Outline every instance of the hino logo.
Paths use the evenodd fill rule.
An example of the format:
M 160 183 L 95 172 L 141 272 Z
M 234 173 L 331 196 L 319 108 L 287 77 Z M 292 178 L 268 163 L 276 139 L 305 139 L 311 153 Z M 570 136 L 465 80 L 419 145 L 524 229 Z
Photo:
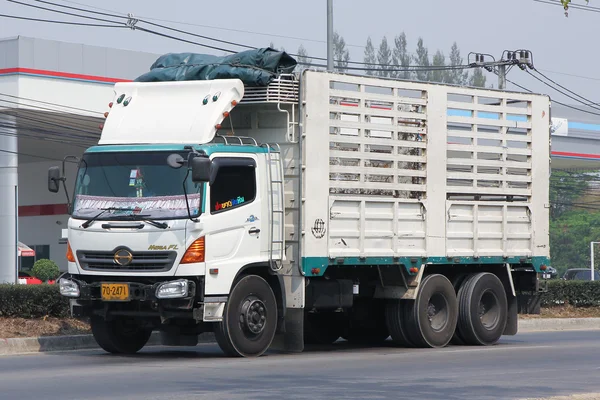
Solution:
M 178 250 L 178 246 L 175 244 L 171 244 L 169 245 L 150 245 L 148 248 L 148 250 Z
M 133 255 L 128 250 L 124 249 L 121 249 L 116 251 L 113 258 L 115 263 L 121 266 L 126 266 L 130 264 L 133 258 Z

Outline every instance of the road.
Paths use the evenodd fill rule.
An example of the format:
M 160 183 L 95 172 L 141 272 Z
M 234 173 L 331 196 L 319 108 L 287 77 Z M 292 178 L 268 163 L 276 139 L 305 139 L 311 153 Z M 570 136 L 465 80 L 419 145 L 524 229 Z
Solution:
M 117 399 L 140 400 L 165 399 L 212 399 L 217 400 L 258 399 L 411 399 L 523 399 L 583 393 L 600 392 L 600 331 L 566 331 L 562 332 L 524 333 L 510 337 L 504 337 L 498 345 L 490 347 L 474 347 L 452 346 L 442 349 L 407 349 L 388 346 L 376 348 L 353 348 L 343 341 L 326 348 L 310 348 L 300 354 L 269 353 L 257 359 L 226 359 L 215 344 L 202 344 L 192 348 L 148 348 L 133 356 L 113 356 L 96 350 L 0 357 L 0 398 L 7 400 L 45 399 Z

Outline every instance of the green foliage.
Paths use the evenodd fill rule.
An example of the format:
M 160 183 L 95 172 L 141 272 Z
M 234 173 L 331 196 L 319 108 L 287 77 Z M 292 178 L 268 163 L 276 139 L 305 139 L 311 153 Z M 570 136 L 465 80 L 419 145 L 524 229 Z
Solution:
M 482 69 L 479 68 L 474 70 L 469 80 L 469 85 L 475 87 L 485 87 L 486 81 L 486 77 L 483 73 Z
M 578 211 L 572 211 L 562 215 L 561 218 L 550 220 L 550 246 L 552 266 L 558 270 L 560 276 L 567 268 L 587 268 L 590 264 L 590 241 L 600 241 L 600 212 Z M 596 260 L 600 260 L 600 249 L 595 246 L 595 256 Z
M 333 40 L 333 44 L 334 64 L 336 68 L 339 72 L 346 72 L 350 58 L 349 50 L 346 48 L 346 44 L 344 38 L 336 32 L 334 32 Z
M 430 65 L 428 50 L 425 46 L 422 38 L 419 38 L 417 43 L 416 54 L 414 57 L 415 64 L 421 66 L 429 67 Z M 420 81 L 431 81 L 431 71 L 422 69 L 417 69 L 416 74 L 416 79 Z
M 379 75 L 383 77 L 390 77 L 390 70 L 393 69 L 391 65 L 392 63 L 392 52 L 388 44 L 387 38 L 384 36 L 381 42 L 377 55 L 377 61 L 379 65 L 380 63 L 379 70 L 380 68 Z
M 541 305 L 548 307 L 564 305 L 568 305 L 585 307 L 594 306 L 600 306 L 600 281 L 574 281 L 552 280 L 548 282 L 548 291 L 541 294 Z
M 68 299 L 60 295 L 59 288 L 56 284 L 27 285 L 13 284 L 0 284 L 0 316 L 5 317 L 39 318 L 45 316 L 62 318 L 68 316 L 69 312 L 69 304 Z
M 399 66 L 401 70 L 402 69 L 409 69 L 411 62 L 411 58 L 408 52 L 407 47 L 407 41 L 406 36 L 403 31 L 401 34 L 395 37 L 394 42 L 394 47 L 392 57 L 392 62 L 395 66 Z M 396 78 L 405 79 L 410 79 L 411 75 L 411 71 L 402 71 L 394 73 Z
M 445 70 L 439 69 L 441 70 L 433 70 L 431 73 L 431 81 L 440 83 L 446 81 L 446 76 L 447 74 Z M 435 67 L 445 67 L 445 56 L 439 49 L 434 56 L 432 65 Z
M 41 259 L 36 261 L 34 265 L 33 264 L 32 274 L 35 278 L 39 279 L 44 282 L 48 282 L 50 280 L 56 279 L 60 273 L 59 268 L 56 263 L 48 259 Z
M 550 191 L 551 213 L 551 218 L 556 219 L 566 212 L 571 210 L 578 205 L 577 200 L 586 193 L 589 188 L 589 184 L 593 178 L 591 175 L 583 172 L 563 170 L 553 170 L 550 179 Z
M 368 37 L 367 42 L 364 53 L 364 62 L 368 64 L 375 64 L 377 63 L 375 54 L 375 50 L 372 42 L 370 37 Z M 368 70 L 366 75 L 374 75 L 374 74 L 373 70 Z M 376 68 L 376 66 L 374 65 L 365 65 L 366 68 Z

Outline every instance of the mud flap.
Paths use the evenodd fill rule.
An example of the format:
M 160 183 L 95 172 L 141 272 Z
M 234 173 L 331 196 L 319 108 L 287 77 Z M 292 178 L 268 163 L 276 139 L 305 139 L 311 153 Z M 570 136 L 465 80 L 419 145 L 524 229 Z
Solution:
M 515 335 L 518 330 L 518 304 L 516 296 L 509 295 L 507 298 L 508 307 L 507 308 L 507 321 L 506 326 L 504 330 L 503 335 Z
M 286 310 L 284 332 L 276 334 L 274 339 L 270 348 L 273 350 L 288 352 L 302 352 L 304 349 L 304 308 L 287 308 Z

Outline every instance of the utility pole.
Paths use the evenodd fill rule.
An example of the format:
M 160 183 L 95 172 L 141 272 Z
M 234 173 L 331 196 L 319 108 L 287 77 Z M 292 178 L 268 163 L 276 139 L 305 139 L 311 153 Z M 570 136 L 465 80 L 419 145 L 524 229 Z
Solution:
M 502 55 L 500 60 L 497 61 L 492 55 L 480 53 L 469 53 L 469 65 L 473 67 L 477 66 L 485 69 L 498 75 L 498 89 L 502 90 L 506 89 L 506 76 L 507 74 L 513 66 L 517 66 L 524 71 L 527 68 L 533 69 L 533 62 L 532 53 L 527 50 L 505 50 Z M 472 56 L 474 56 L 474 61 L 472 61 Z
M 501 64 L 499 65 L 498 66 L 498 87 L 501 91 L 502 90 L 506 88 L 506 65 L 502 64 Z
M 334 69 L 333 50 L 333 0 L 327 0 L 327 70 L 332 73 Z

